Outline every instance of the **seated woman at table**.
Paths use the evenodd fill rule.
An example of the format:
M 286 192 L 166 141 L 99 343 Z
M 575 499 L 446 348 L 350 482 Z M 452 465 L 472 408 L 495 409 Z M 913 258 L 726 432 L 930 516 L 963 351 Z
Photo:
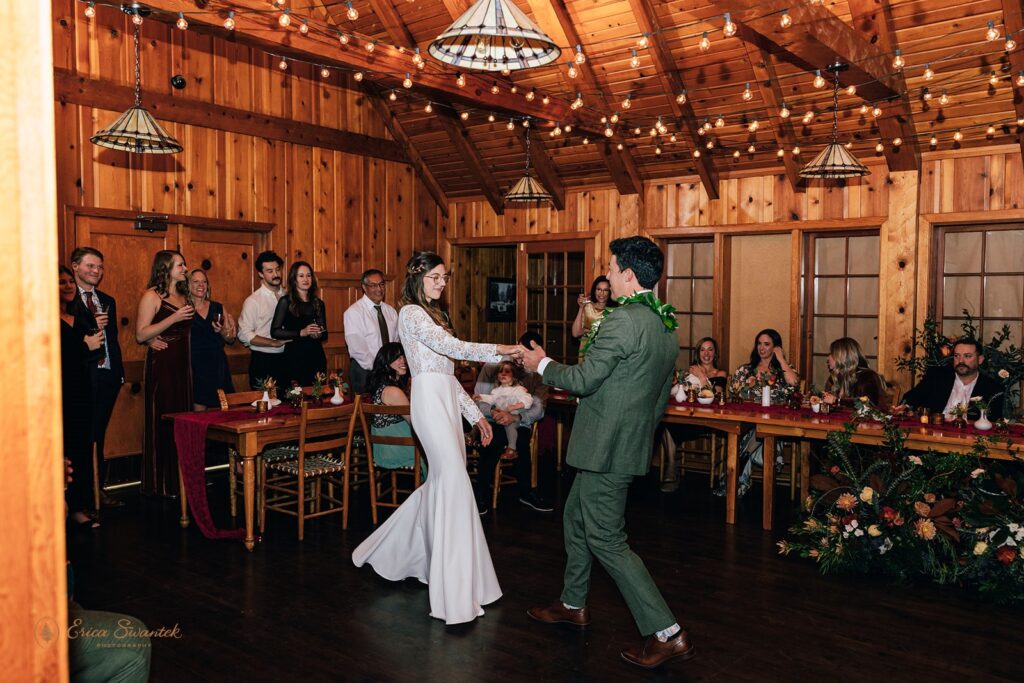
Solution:
M 832 342 L 827 360 L 830 375 L 826 382 L 823 397 L 824 403 L 851 406 L 859 397 L 865 397 L 874 405 L 883 410 L 888 409 L 888 394 L 885 383 L 881 376 L 870 368 L 857 341 L 848 337 L 843 337 Z
M 234 318 L 225 311 L 221 303 L 211 300 L 211 292 L 208 278 L 204 270 L 196 269 L 191 272 L 189 279 L 190 300 L 196 312 L 191 326 L 191 361 L 194 410 L 202 410 L 219 406 L 218 389 L 222 389 L 227 394 L 233 393 L 234 389 L 224 348 L 226 344 L 234 344 L 237 329 Z
M 383 345 L 376 355 L 368 381 L 368 387 L 372 403 L 377 405 L 398 406 L 409 406 L 410 379 L 403 348 L 400 343 L 391 342 Z M 414 449 L 410 446 L 387 444 L 374 444 L 373 449 L 373 460 L 376 467 L 387 469 L 413 468 L 415 460 Z M 409 437 L 412 433 L 409 416 L 389 415 L 372 415 L 370 422 L 371 433 L 376 436 Z M 425 463 L 421 463 L 423 478 L 426 472 Z
M 772 404 L 777 405 L 784 403 L 799 381 L 799 376 L 786 359 L 780 334 L 775 329 L 765 328 L 756 335 L 748 363 L 741 365 L 733 374 L 730 384 L 733 393 L 744 401 L 761 401 L 763 386 L 769 386 Z M 743 496 L 749 488 L 753 464 L 763 465 L 763 443 L 755 437 L 755 429 L 750 425 L 741 437 L 739 449 L 739 463 L 740 473 L 738 482 L 737 497 Z M 775 465 L 777 469 L 781 467 L 781 442 L 776 442 Z M 726 494 L 725 481 L 713 493 L 721 496 Z
M 327 327 L 324 302 L 320 299 L 317 280 L 311 265 L 304 261 L 297 261 L 290 267 L 288 277 L 288 293 L 279 300 L 272 323 L 271 336 L 275 339 L 288 341 L 283 355 L 288 379 L 297 382 L 302 386 L 311 386 L 317 373 L 326 373 L 327 360 L 323 345 L 327 339 Z
M 717 341 L 711 337 L 703 337 L 695 346 L 686 377 L 687 381 L 699 387 L 710 385 L 717 391 L 725 391 L 727 382 L 728 373 L 718 367 L 719 354 Z M 699 438 L 710 431 L 694 425 L 666 424 L 668 436 L 666 465 L 661 488 L 662 492 L 670 492 L 679 488 L 677 454 L 676 444 Z

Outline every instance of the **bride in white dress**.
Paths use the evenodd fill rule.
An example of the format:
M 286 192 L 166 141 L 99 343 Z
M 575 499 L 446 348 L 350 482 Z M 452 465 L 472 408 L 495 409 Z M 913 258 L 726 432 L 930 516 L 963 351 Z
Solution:
M 421 252 L 409 260 L 399 316 L 399 333 L 413 381 L 410 401 L 412 426 L 423 447 L 429 465 L 427 480 L 368 538 L 353 551 L 354 565 L 370 564 L 383 578 L 395 581 L 412 576 L 429 585 L 430 616 L 452 624 L 468 622 L 483 614 L 481 606 L 496 601 L 502 595 L 492 564 L 466 468 L 466 451 L 460 416 L 479 426 L 482 442 L 490 443 L 491 427 L 454 376 L 454 359 L 496 363 L 505 355 L 519 356 L 519 346 L 469 343 L 452 337 L 446 318 L 437 305 L 449 278 L 442 259 L 432 252 Z

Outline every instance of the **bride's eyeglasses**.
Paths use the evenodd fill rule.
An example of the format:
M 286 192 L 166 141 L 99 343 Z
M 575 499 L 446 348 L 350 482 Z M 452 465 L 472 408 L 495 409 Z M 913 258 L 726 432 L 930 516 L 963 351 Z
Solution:
M 443 274 L 425 275 L 424 278 L 426 279 L 430 279 L 434 282 L 435 286 L 446 284 L 450 281 L 452 277 L 452 273 L 448 273 L 441 275 Z

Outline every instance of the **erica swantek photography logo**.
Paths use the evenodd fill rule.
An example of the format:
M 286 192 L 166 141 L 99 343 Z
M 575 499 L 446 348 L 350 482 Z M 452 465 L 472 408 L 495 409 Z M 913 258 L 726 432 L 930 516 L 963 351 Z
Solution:
M 103 620 L 97 624 L 76 616 L 71 619 L 66 631 L 66 639 L 71 640 L 89 639 L 97 641 L 92 646 L 98 648 L 140 649 L 150 647 L 150 640 L 156 638 L 182 639 L 183 635 L 179 623 L 169 627 L 149 628 L 137 620 L 130 617 L 123 616 L 115 621 Z M 37 642 L 44 647 L 51 645 L 56 641 L 60 632 L 54 619 L 47 617 L 37 621 L 35 632 Z

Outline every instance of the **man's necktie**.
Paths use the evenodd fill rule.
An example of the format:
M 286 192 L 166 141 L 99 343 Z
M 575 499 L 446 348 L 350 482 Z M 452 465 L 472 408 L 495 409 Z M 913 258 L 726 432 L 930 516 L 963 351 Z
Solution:
M 387 324 L 380 304 L 374 306 L 376 311 L 378 326 L 379 326 L 382 344 L 388 344 L 390 340 Z
M 94 317 L 98 314 L 98 310 L 93 291 L 82 291 L 85 298 L 87 308 Z M 106 339 L 104 338 L 103 346 L 104 350 L 104 357 L 97 362 L 97 366 L 103 368 L 109 368 L 109 351 L 108 351 Z

